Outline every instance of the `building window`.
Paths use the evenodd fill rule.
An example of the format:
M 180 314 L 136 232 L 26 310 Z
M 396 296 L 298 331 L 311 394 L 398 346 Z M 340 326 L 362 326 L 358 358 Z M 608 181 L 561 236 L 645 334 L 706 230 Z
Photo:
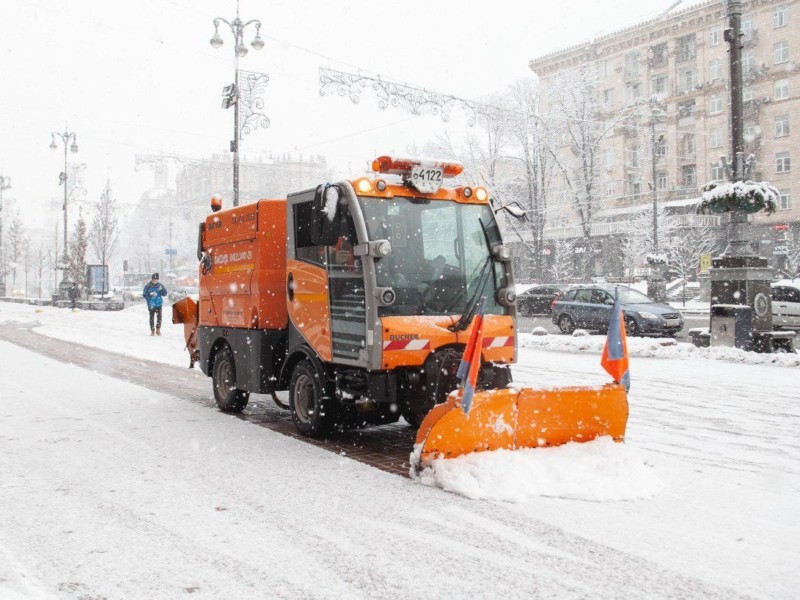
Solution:
M 709 81 L 714 82 L 722 79 L 723 68 L 721 59 L 716 59 L 709 62 Z
M 717 163 L 711 163 L 711 181 L 721 181 L 725 179 L 725 175 L 724 168 L 721 164 Z
M 692 187 L 697 184 L 696 165 L 686 165 L 681 168 L 681 182 L 684 187 Z
M 613 87 L 612 89 L 608 89 L 604 90 L 603 94 L 603 98 L 604 104 L 607 107 L 611 107 L 613 103 Z
M 608 77 L 613 75 L 614 69 L 614 63 L 613 59 L 606 59 L 602 64 L 602 73 L 604 77 Z
M 773 27 L 778 28 L 786 26 L 788 23 L 788 6 L 781 6 L 777 7 L 773 10 Z
M 668 46 L 666 42 L 664 42 L 650 47 L 649 51 L 650 57 L 649 61 L 651 70 L 665 67 L 667 64 L 668 50 Z
M 614 163 L 615 154 L 613 149 L 609 148 L 604 150 L 604 164 L 605 168 L 609 169 L 613 167 Z
M 753 72 L 755 68 L 755 60 L 754 51 L 750 50 L 742 53 L 741 63 L 742 71 L 743 75 L 749 74 Z
M 631 182 L 631 187 L 634 198 L 635 198 L 641 195 L 641 182 L 637 181 L 635 182 Z
M 640 51 L 632 51 L 625 54 L 625 61 L 624 74 L 626 78 L 631 77 L 637 77 L 639 74 Z
M 640 167 L 640 150 L 639 146 L 633 146 L 630 150 L 630 166 L 637 168 Z
M 684 118 L 693 116 L 696 104 L 695 100 L 688 100 L 677 104 L 679 118 Z
M 781 79 L 775 81 L 774 86 L 774 99 L 777 100 L 785 99 L 789 97 L 789 79 Z
M 789 61 L 789 46 L 787 41 L 782 41 L 777 43 L 773 47 L 773 60 L 774 64 L 780 64 L 785 63 Z
M 636 99 L 641 98 L 641 83 L 637 81 L 635 82 L 630 82 L 626 85 L 625 90 L 625 98 L 626 104 L 632 104 Z
M 776 117 L 775 118 L 775 137 L 777 138 L 789 136 L 790 132 L 789 115 L 781 115 Z
M 723 104 L 723 100 L 722 96 L 712 96 L 709 101 L 709 114 L 718 114 L 722 112 Z
M 681 72 L 679 84 L 681 92 L 686 93 L 693 91 L 695 86 L 696 80 L 696 71 L 692 69 Z
M 605 189 L 607 198 L 608 197 L 613 197 L 614 195 L 614 182 L 612 181 L 607 181 L 606 184 Z
M 743 35 L 743 41 L 746 43 L 751 41 L 754 39 L 756 30 L 754 24 L 753 17 L 746 17 L 741 20 L 741 31 Z
M 668 148 L 666 138 L 662 137 L 657 140 L 656 145 L 656 156 L 659 158 L 663 158 L 667 156 Z
M 708 144 L 709 148 L 718 148 L 722 146 L 722 133 L 721 129 L 717 128 L 709 131 L 708 140 Z
M 779 191 L 779 197 L 778 210 L 789 210 L 791 207 L 791 195 L 790 190 L 785 189 Z
M 709 31 L 709 45 L 713 47 L 714 46 L 719 46 L 722 40 L 722 28 L 716 28 Z
M 656 177 L 657 187 L 660 190 L 666 190 L 668 185 L 667 173 L 663 171 L 657 173 Z
M 743 133 L 745 141 L 749 143 L 754 141 L 758 133 L 757 129 L 757 125 L 754 123 L 745 123 L 743 127 Z
M 666 97 L 667 91 L 667 87 L 668 83 L 666 75 L 661 74 L 654 76 L 651 80 L 651 95 L 654 95 L 660 98 Z
M 685 134 L 682 139 L 682 149 L 684 158 L 693 158 L 696 150 L 696 139 L 695 134 Z
M 781 153 L 776 153 L 776 173 L 790 173 L 790 157 L 789 152 L 783 152 Z
M 755 94 L 753 86 L 745 86 L 743 90 L 743 101 L 747 102 L 753 100 L 755 96 Z
M 677 38 L 677 54 L 676 58 L 677 62 L 684 62 L 695 58 L 696 52 L 695 33 Z

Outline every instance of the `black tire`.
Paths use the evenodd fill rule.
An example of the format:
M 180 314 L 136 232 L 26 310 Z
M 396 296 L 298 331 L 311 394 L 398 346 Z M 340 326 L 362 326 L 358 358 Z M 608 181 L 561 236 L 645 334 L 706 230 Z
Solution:
M 293 422 L 298 432 L 305 436 L 318 438 L 323 437 L 332 431 L 337 422 L 338 414 L 338 404 L 335 398 L 325 396 L 321 378 L 311 362 L 307 360 L 303 360 L 294 367 L 290 383 L 290 408 Z
M 575 326 L 574 322 L 570 316 L 566 314 L 561 314 L 558 319 L 558 325 L 561 332 L 567 335 L 571 335 L 575 330 Z
M 625 318 L 625 323 L 626 335 L 631 337 L 635 337 L 640 335 L 639 327 L 636 321 L 631 317 Z
M 250 393 L 236 388 L 236 372 L 233 354 L 229 346 L 225 345 L 217 353 L 214 360 L 212 376 L 212 386 L 216 403 L 220 410 L 227 413 L 239 413 L 246 407 Z

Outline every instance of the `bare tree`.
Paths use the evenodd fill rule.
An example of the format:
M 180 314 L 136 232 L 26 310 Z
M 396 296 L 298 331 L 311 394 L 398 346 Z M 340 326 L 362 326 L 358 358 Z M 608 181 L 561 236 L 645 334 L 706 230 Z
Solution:
M 45 251 L 44 243 L 40 241 L 36 253 L 34 260 L 34 266 L 37 277 L 37 284 L 38 288 L 37 293 L 37 298 L 42 298 L 42 286 L 44 273 L 47 269 L 49 262 L 49 251 Z
M 22 260 L 23 264 L 25 285 L 24 289 L 26 298 L 29 298 L 29 274 L 33 265 L 33 254 L 31 248 L 30 240 L 26 238 L 23 243 L 22 248 Z
M 12 278 L 12 287 L 16 285 L 17 270 L 20 265 L 20 261 L 23 255 L 24 245 L 27 239 L 27 235 L 21 220 L 18 214 L 12 218 L 6 238 L 6 246 L 4 254 L 7 258 L 8 263 L 6 267 L 8 273 L 10 273 Z
M 633 278 L 636 268 L 644 265 L 647 255 L 652 253 L 654 245 L 653 216 L 653 206 L 648 204 L 637 207 L 636 211 L 632 213 L 627 222 L 628 228 L 621 246 L 624 264 L 623 265 L 629 279 Z M 663 206 L 658 206 L 656 215 L 659 226 L 660 251 L 668 257 L 671 246 L 675 241 L 672 236 L 678 229 L 676 220 L 668 216 Z
M 575 261 L 574 257 L 575 241 L 566 238 L 554 240 L 551 244 L 553 251 L 549 271 L 555 282 L 563 282 L 575 275 Z
M 80 216 L 76 227 L 69 242 L 69 253 L 67 257 L 67 278 L 71 281 L 83 287 L 85 286 L 87 270 L 86 255 L 88 244 L 86 224 L 82 216 Z
M 675 228 L 669 235 L 667 253 L 669 266 L 683 279 L 683 300 L 685 305 L 686 280 L 696 273 L 699 267 L 701 256 L 705 254 L 711 254 L 720 247 L 721 239 L 719 228 L 704 224 L 700 224 L 689 227 Z
M 105 189 L 95 207 L 95 213 L 89 238 L 92 247 L 101 265 L 106 266 L 115 249 L 118 236 L 118 209 L 111 192 L 110 181 L 107 180 Z
M 604 114 L 600 98 L 599 79 L 596 66 L 585 65 L 556 78 L 550 86 L 548 119 L 563 133 L 558 148 L 551 152 L 573 210 L 578 217 L 586 250 L 583 265 L 583 278 L 590 277 L 592 249 L 591 241 L 593 224 L 601 201 L 600 176 L 602 141 L 607 138 L 617 125 L 631 114 L 633 109 L 629 106 L 608 118 Z

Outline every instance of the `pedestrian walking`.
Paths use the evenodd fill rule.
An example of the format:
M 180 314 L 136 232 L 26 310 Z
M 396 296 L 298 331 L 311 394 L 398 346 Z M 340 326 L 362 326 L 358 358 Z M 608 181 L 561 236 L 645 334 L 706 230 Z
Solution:
M 153 273 L 151 281 L 146 284 L 143 290 L 143 297 L 146 299 L 149 311 L 149 322 L 151 331 L 151 335 L 161 335 L 162 311 L 162 306 L 163 302 L 162 297 L 167 295 L 167 290 L 159 281 L 159 273 Z
M 76 282 L 72 282 L 68 290 L 68 297 L 71 303 L 71 309 L 75 310 L 77 306 L 77 301 L 80 296 L 80 288 Z

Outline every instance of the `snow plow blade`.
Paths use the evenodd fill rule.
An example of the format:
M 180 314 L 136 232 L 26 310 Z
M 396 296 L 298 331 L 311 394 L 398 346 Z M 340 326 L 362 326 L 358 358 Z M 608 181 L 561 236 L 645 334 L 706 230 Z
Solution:
M 628 414 L 628 405 L 625 387 L 618 384 L 609 384 L 599 387 L 571 387 L 542 390 L 524 388 L 520 390 L 507 389 L 478 392 L 474 396 L 469 414 L 465 414 L 461 406 L 459 393 L 453 393 L 446 402 L 436 406 L 426 415 L 417 433 L 415 452 L 418 457 L 418 468 L 423 468 L 436 458 L 451 458 L 474 452 L 502 449 L 532 448 L 561 445 L 571 441 L 586 442 L 601 436 L 610 436 L 616 441 L 624 441 Z

